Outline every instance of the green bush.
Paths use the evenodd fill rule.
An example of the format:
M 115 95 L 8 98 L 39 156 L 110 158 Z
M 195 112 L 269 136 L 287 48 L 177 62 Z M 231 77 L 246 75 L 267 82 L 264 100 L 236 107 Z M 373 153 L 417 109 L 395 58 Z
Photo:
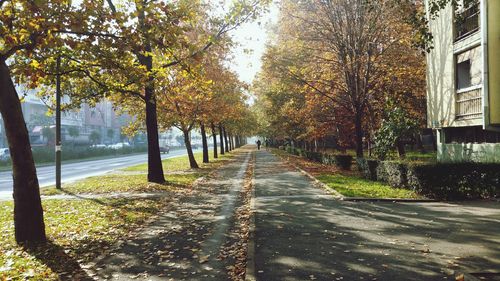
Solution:
M 293 151 L 293 154 L 297 156 L 305 156 L 305 151 L 299 148 L 295 148 Z
M 334 155 L 328 154 L 324 153 L 326 154 L 322 154 L 322 158 L 321 162 L 326 165 L 334 165 L 336 164 L 335 157 Z
M 305 154 L 306 154 L 306 158 L 312 161 L 319 162 L 321 163 L 323 159 L 323 157 L 322 153 L 318 152 L 307 151 Z
M 383 181 L 387 183 L 393 187 L 407 187 L 407 165 L 399 162 L 393 161 L 383 161 L 379 163 L 377 170 L 377 180 Z
M 362 173 L 365 178 L 374 181 L 378 180 L 377 179 L 377 169 L 380 162 L 380 161 L 375 159 L 357 158 L 356 161 L 358 166 L 358 170 Z
M 336 166 L 344 170 L 350 170 L 352 163 L 353 157 L 350 155 L 334 155 L 333 158 Z
M 97 157 L 119 155 L 123 155 L 142 152 L 147 152 L 147 146 L 143 145 L 141 146 L 136 146 L 124 147 L 119 149 L 115 149 L 103 147 L 102 148 L 88 147 L 63 147 L 61 155 L 62 160 L 68 160 L 83 159 Z M 43 163 L 50 162 L 54 161 L 55 157 L 55 151 L 53 147 L 33 147 L 32 150 L 34 159 L 36 163 Z
M 358 168 L 365 178 L 387 183 L 393 187 L 400 187 L 410 189 L 420 194 L 431 198 L 449 200 L 456 200 L 486 198 L 495 198 L 500 196 L 500 164 L 459 163 L 447 164 L 425 163 L 408 163 L 393 161 L 380 161 L 371 159 L 359 158 L 356 160 Z
M 408 165 L 407 176 L 408 181 L 407 186 L 412 189 L 421 194 L 432 198 L 449 200 L 464 199 L 493 198 L 499 197 L 500 193 L 500 164 L 459 163 L 451 164 L 414 164 Z

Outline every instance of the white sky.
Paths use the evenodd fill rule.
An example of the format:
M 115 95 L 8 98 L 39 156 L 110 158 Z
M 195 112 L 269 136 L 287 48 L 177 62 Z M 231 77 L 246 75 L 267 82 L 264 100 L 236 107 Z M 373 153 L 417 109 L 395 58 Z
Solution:
M 239 47 L 235 48 L 233 52 L 235 58 L 233 63 L 230 64 L 231 68 L 236 72 L 237 72 L 241 80 L 248 83 L 252 82 L 255 76 L 259 71 L 262 65 L 261 58 L 265 50 L 265 46 L 268 38 L 267 27 L 268 26 L 277 22 L 279 13 L 278 4 L 273 1 L 268 12 L 264 14 L 258 19 L 253 22 L 244 24 L 231 33 L 235 41 L 239 43 Z M 73 0 L 73 5 L 77 5 L 81 3 L 81 0 Z M 227 6 L 231 1 L 225 1 Z M 244 50 L 249 50 L 252 52 L 246 53 Z M 115 3 L 119 3 L 121 1 L 114 1 Z
M 254 22 L 244 24 L 234 31 L 231 34 L 235 42 L 239 43 L 238 47 L 234 49 L 234 61 L 230 66 L 239 76 L 241 80 L 248 83 L 252 82 L 255 76 L 260 70 L 262 63 L 261 58 L 265 50 L 266 43 L 268 38 L 267 25 L 277 23 L 279 11 L 277 3 L 273 3 L 269 11 Z M 245 54 L 245 49 L 252 51 Z

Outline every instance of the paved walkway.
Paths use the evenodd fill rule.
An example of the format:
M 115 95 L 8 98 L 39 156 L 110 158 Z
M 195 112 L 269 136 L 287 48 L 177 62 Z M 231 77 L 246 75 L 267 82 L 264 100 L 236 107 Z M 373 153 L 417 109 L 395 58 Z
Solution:
M 334 199 L 312 184 L 311 180 L 283 163 L 276 157 L 265 151 L 259 151 L 256 156 L 255 177 L 255 276 L 257 280 L 428 280 L 455 280 L 451 275 L 455 270 L 469 272 L 500 272 L 500 204 L 492 202 L 442 203 L 391 203 L 347 202 Z
M 247 167 L 251 158 L 251 149 L 247 148 L 238 149 L 233 161 L 219 169 L 212 177 L 196 186 L 193 195 L 183 199 L 179 202 L 172 202 L 164 212 L 160 213 L 153 223 L 144 227 L 140 233 L 135 239 L 127 240 L 105 256 L 97 260 L 95 264 L 90 265 L 89 279 L 108 280 L 229 280 L 228 266 L 234 266 L 234 259 L 226 255 L 226 250 L 231 242 L 230 232 L 235 222 L 234 211 L 241 203 L 239 199 L 243 184 Z

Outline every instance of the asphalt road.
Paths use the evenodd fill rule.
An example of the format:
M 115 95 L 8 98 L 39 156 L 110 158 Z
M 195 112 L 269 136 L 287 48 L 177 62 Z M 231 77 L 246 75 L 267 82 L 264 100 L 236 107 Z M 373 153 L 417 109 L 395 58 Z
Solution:
M 455 280 L 455 275 L 460 272 L 486 276 L 488 272 L 494 281 L 499 272 L 500 256 L 500 203 L 494 201 L 401 203 L 395 202 L 357 202 L 337 200 L 330 194 L 326 195 L 325 190 L 315 186 L 313 181 L 268 152 L 262 150 L 256 153 L 255 174 L 255 194 L 254 257 L 249 265 L 255 277 L 246 280 L 282 280 L 291 281 L 314 280 L 379 280 L 432 281 Z
M 62 167 L 62 183 L 69 182 L 85 178 L 104 174 L 114 170 L 147 162 L 147 154 L 138 154 L 140 155 L 123 156 L 112 158 L 97 160 L 84 161 L 75 163 L 63 164 Z M 41 187 L 47 187 L 55 184 L 55 165 L 47 166 L 37 167 L 37 173 L 39 181 Z M 0 172 L 0 199 L 12 198 L 12 190 L 13 186 L 12 173 L 10 170 L 5 172 Z M 186 155 L 186 151 L 182 149 L 180 150 L 174 150 L 167 154 L 162 154 L 162 159 L 170 158 L 178 156 Z

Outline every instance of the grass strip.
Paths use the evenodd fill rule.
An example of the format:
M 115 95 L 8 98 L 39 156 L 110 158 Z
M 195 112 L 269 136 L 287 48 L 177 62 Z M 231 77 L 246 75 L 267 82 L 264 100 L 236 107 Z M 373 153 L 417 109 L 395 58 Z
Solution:
M 394 188 L 386 184 L 379 182 L 371 181 L 358 176 L 353 175 L 331 174 L 323 174 L 316 177 L 319 180 L 324 183 L 329 187 L 337 191 L 341 194 L 347 197 L 381 198 L 408 199 L 418 199 L 423 197 L 410 190 L 399 188 Z

